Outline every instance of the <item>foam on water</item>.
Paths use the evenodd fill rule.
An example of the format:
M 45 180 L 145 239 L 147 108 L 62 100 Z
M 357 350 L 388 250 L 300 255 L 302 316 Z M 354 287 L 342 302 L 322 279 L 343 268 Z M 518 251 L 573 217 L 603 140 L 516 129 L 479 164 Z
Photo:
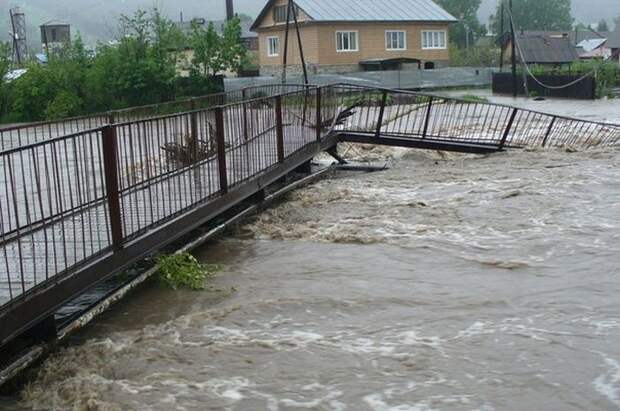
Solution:
M 620 407 L 620 365 L 617 360 L 609 357 L 603 353 L 598 353 L 603 357 L 604 365 L 607 369 L 605 373 L 600 375 L 593 381 L 593 385 L 597 392 L 604 396 L 606 398 L 612 403 L 619 407 Z

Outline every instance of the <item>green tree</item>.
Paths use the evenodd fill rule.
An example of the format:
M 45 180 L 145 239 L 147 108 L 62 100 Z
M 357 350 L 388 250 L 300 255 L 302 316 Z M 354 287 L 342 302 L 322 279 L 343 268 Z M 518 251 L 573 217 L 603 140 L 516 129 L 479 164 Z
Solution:
M 571 30 L 573 25 L 574 20 L 571 14 L 571 0 L 513 0 L 513 15 L 516 30 Z M 499 2 L 495 15 L 491 16 L 490 22 L 493 32 L 500 34 L 501 8 L 501 2 Z M 505 1 L 505 31 L 510 28 L 507 3 L 509 2 Z
M 225 67 L 232 71 L 238 72 L 241 67 L 248 50 L 242 42 L 242 34 L 241 21 L 237 16 L 231 20 L 226 22 L 224 26 L 222 38 L 222 57 Z
M 44 120 L 46 111 L 52 103 L 62 88 L 54 72 L 47 66 L 43 66 L 36 64 L 32 64 L 27 67 L 27 72 L 11 84 L 11 113 L 10 118 L 14 121 L 31 121 Z
M 609 27 L 607 22 L 605 19 L 601 19 L 597 26 L 597 31 L 600 32 L 605 32 L 609 31 Z
M 156 8 L 149 12 L 139 11 L 130 16 L 120 16 L 120 35 L 114 43 L 99 44 L 94 52 L 87 49 L 78 33 L 73 42 L 51 53 L 48 64 L 42 65 L 31 63 L 23 76 L 7 85 L 4 80 L 10 61 L 10 47 L 0 44 L 0 113 L 6 121 L 30 121 L 53 119 L 172 100 L 178 96 L 202 94 L 220 91 L 211 76 L 226 69 L 237 70 L 244 59 L 246 51 L 241 40 L 241 29 L 239 19 L 234 19 L 225 26 L 220 36 L 212 25 L 206 28 L 194 27 L 191 37 L 187 39 L 176 25 L 159 13 Z M 187 46 L 188 42 L 197 51 L 193 63 L 192 78 L 180 78 L 177 72 L 177 54 Z
M 221 36 L 211 22 L 205 30 L 204 26 L 195 24 L 192 28 L 192 32 L 190 38 L 190 45 L 194 51 L 194 57 L 192 62 L 193 72 L 205 76 L 211 76 L 225 70 L 238 71 L 247 53 L 247 50 L 242 41 L 242 30 L 239 18 L 236 17 L 226 23 L 223 28 Z
M 161 16 L 154 8 L 150 14 L 141 10 L 137 11 L 133 16 L 121 16 L 121 36 L 118 40 L 118 45 L 115 49 L 110 51 L 120 53 L 117 59 L 107 59 L 108 63 L 114 61 L 115 65 L 109 68 L 114 75 L 112 84 L 116 89 L 116 93 L 122 100 L 122 105 L 136 105 L 166 101 L 174 97 L 174 80 L 176 76 L 176 60 L 167 52 L 176 35 L 172 27 L 172 23 Z
M 461 47 L 468 44 L 473 45 L 477 37 L 486 34 L 486 27 L 479 22 L 477 14 L 482 0 L 437 0 L 442 7 L 460 21 L 458 23 L 451 25 L 450 30 L 451 41 Z
M 215 29 L 213 23 L 209 23 L 206 29 L 202 26 L 197 24 L 193 24 L 192 31 L 190 38 L 190 45 L 194 52 L 192 64 L 192 71 L 203 76 L 207 76 L 214 75 L 226 68 L 222 52 L 223 46 L 223 41 Z

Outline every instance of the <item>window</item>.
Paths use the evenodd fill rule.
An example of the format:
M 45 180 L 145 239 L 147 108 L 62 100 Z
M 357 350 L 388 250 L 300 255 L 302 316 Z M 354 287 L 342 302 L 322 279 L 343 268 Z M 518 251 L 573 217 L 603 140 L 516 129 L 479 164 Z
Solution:
M 406 50 L 406 31 L 386 31 L 386 50 Z
M 275 23 L 286 23 L 287 11 L 288 6 L 286 5 L 282 5 L 284 6 L 275 6 L 274 9 L 274 19 Z M 297 5 L 293 4 L 292 7 L 291 12 L 295 12 L 297 16 Z M 291 20 L 293 19 L 293 15 L 291 14 Z
M 354 31 L 349 32 L 336 32 L 336 50 L 339 52 L 351 52 L 358 51 L 358 32 Z
M 422 31 L 422 49 L 447 49 L 446 42 L 446 31 Z
M 279 37 L 268 37 L 267 39 L 268 47 L 268 51 L 267 53 L 269 57 L 275 57 L 279 55 Z

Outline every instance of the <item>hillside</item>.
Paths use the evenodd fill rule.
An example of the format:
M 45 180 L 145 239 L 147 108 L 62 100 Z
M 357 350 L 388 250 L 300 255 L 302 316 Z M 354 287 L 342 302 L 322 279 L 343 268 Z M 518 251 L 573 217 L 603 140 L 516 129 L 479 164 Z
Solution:
M 573 10 L 573 15 L 577 22 L 581 22 L 585 24 L 596 24 L 603 18 L 607 19 L 608 23 L 612 24 L 613 17 L 620 16 L 620 0 L 572 0 Z M 499 0 L 482 0 L 482 4 L 479 12 L 479 16 L 482 21 L 486 23 L 490 15 L 495 13 L 496 8 Z
M 172 19 L 178 20 L 182 10 L 186 20 L 196 15 L 212 19 L 221 19 L 224 15 L 224 0 L 104 0 L 0 0 L 0 9 L 5 14 L 0 16 L 0 32 L 5 33 L 9 32 L 9 8 L 18 5 L 25 9 L 29 31 L 29 43 L 37 50 L 40 46 L 38 27 L 42 23 L 55 19 L 71 22 L 74 33 L 80 31 L 88 44 L 93 44 L 97 41 L 113 38 L 117 31 L 117 21 L 120 13 L 128 14 L 139 8 L 146 9 L 156 5 Z M 597 23 L 602 17 L 610 20 L 614 16 L 620 16 L 620 0 L 573 0 L 573 7 L 576 20 L 585 23 Z M 254 16 L 260 11 L 266 0 L 235 0 L 236 11 Z M 479 14 L 483 22 L 488 21 L 488 16 L 494 12 L 498 0 L 484 0 Z

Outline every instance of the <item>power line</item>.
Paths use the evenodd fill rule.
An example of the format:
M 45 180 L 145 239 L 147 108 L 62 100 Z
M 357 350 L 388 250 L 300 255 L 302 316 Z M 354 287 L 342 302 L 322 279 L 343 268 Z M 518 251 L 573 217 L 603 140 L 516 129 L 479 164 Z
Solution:
M 600 66 L 595 68 L 591 71 L 585 74 L 579 78 L 564 85 L 558 86 L 549 85 L 543 82 L 534 75 L 525 59 L 521 46 L 517 40 L 517 36 L 515 36 L 514 41 L 522 63 L 529 76 L 537 83 L 544 88 L 552 90 L 559 90 L 568 88 L 574 85 L 579 83 L 589 77 L 596 74 Z M 514 27 L 514 21 L 512 12 L 509 9 L 508 14 Z M 601 64 L 607 61 L 609 59 L 605 59 Z

